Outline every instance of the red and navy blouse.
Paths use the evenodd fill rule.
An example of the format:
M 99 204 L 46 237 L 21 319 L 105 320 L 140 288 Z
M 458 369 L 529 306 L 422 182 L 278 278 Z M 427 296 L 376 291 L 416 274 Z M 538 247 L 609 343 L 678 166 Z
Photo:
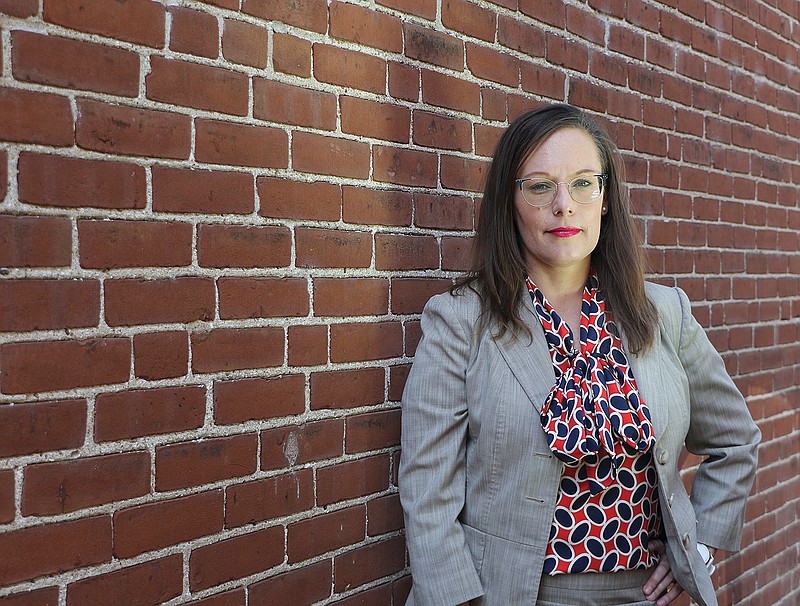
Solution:
M 647 550 L 649 540 L 660 533 L 657 480 L 652 454 L 655 439 L 648 407 L 642 400 L 610 311 L 606 311 L 598 277 L 593 273 L 588 280 L 583 294 L 579 343 L 575 343 L 572 332 L 529 278 L 527 284 L 534 307 L 543 327 L 554 367 L 556 382 L 542 408 L 541 422 L 553 454 L 565 464 L 561 480 L 543 571 L 548 574 L 613 571 L 650 568 L 657 563 L 657 556 Z

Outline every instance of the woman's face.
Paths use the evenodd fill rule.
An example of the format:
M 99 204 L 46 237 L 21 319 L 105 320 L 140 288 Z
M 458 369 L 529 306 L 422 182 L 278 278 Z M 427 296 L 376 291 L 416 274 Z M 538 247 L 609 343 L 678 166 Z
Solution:
M 524 161 L 517 178 L 545 178 L 558 183 L 555 199 L 549 206 L 533 207 L 526 203 L 518 186 L 515 186 L 514 202 L 517 225 L 522 239 L 528 272 L 534 280 L 537 274 L 547 273 L 555 277 L 573 275 L 588 275 L 591 255 L 598 242 L 605 198 L 605 194 L 590 204 L 579 204 L 572 199 L 565 183 L 569 183 L 577 177 L 603 173 L 603 168 L 596 144 L 589 134 L 580 128 L 567 127 L 556 131 L 543 141 Z

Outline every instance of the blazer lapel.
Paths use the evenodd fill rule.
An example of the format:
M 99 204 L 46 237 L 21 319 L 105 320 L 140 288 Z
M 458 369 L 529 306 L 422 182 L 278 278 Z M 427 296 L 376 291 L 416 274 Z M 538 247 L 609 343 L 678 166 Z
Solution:
M 668 403 L 663 401 L 669 392 L 664 384 L 662 370 L 663 366 L 661 362 L 659 337 L 658 330 L 655 336 L 655 340 L 650 350 L 642 354 L 632 354 L 625 348 L 640 396 L 649 409 L 654 432 L 657 439 L 664 435 L 668 421 Z M 623 333 L 623 343 L 625 342 Z
M 555 374 L 547 343 L 542 329 L 533 309 L 528 293 L 524 294 L 521 315 L 533 334 L 530 340 L 526 334 L 512 335 L 510 331 L 506 331 L 502 338 L 494 341 L 504 359 L 537 411 L 541 411 L 543 404 L 555 383 Z M 496 331 L 498 327 L 491 327 Z

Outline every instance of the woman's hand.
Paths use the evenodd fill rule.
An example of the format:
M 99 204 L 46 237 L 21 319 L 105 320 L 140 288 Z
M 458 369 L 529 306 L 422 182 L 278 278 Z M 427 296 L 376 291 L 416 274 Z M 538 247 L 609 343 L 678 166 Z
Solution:
M 643 591 L 647 600 L 655 602 L 657 606 L 665 606 L 673 601 L 683 592 L 683 588 L 676 582 L 672 573 L 668 558 L 666 557 L 664 543 L 659 540 L 651 540 L 648 547 L 648 550 L 659 554 L 660 560 L 650 577 L 643 587 Z

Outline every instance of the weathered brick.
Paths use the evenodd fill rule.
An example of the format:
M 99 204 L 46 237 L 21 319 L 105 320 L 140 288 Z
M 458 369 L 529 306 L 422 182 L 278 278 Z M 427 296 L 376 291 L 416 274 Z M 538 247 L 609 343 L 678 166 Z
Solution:
M 0 353 L 3 363 L 0 373 L 0 392 L 8 394 L 31 393 L 126 382 L 130 375 L 130 339 L 113 337 L 74 341 L 28 342 L 10 343 L 0 346 Z
M 501 53 L 486 47 L 467 43 L 467 66 L 475 77 L 495 82 L 516 88 L 520 81 L 520 63 L 516 57 L 507 53 Z
M 218 57 L 219 51 L 219 32 L 217 19 L 213 15 L 203 12 L 181 7 L 173 6 L 168 9 L 171 19 L 169 47 L 173 51 L 185 53 L 213 59 Z
M 374 278 L 316 278 L 314 282 L 314 316 L 355 316 L 384 315 L 388 312 L 389 290 L 389 284 L 387 280 Z
M 374 145 L 372 150 L 373 162 L 373 178 L 378 181 L 418 187 L 435 187 L 437 182 L 438 159 L 435 153 L 405 148 Z
M 5 215 L 0 217 L 0 265 L 7 267 L 56 267 L 69 265 L 72 253 L 72 229 L 70 219 L 65 217 L 34 217 Z
M 340 100 L 342 127 L 343 132 L 356 135 L 401 143 L 408 143 L 411 129 L 411 112 L 406 108 L 386 103 L 379 103 L 354 97 L 342 96 Z
M 15 477 L 14 470 L 10 469 L 0 470 L 0 524 L 4 524 L 13 521 L 16 515 L 15 492 Z M 1 416 L 3 411 L 0 411 Z
M 284 527 L 274 526 L 269 528 L 215 542 L 193 550 L 189 558 L 189 586 L 193 592 L 268 570 L 284 561 Z
M 197 246 L 198 262 L 203 267 L 284 267 L 289 265 L 291 258 L 291 232 L 285 227 L 270 226 L 201 225 L 198 228 Z
M 403 569 L 405 562 L 405 538 L 401 536 L 369 544 L 339 555 L 334 558 L 334 591 L 341 591 L 350 589 L 395 573 Z
M 328 356 L 328 345 L 327 326 L 321 325 L 298 325 L 288 327 L 288 365 L 293 366 L 312 366 L 326 364 Z
M 345 87 L 354 88 L 378 94 L 384 93 L 386 86 L 386 63 L 383 59 L 373 56 L 316 42 L 313 46 L 313 64 L 315 77 L 320 81 Z
M 475 212 L 472 199 L 464 196 L 443 196 L 420 193 L 414 193 L 414 202 L 415 224 L 420 227 L 453 230 L 471 230 L 473 226 L 473 220 Z
M 98 442 L 132 439 L 146 436 L 185 431 L 202 427 L 204 422 L 205 412 L 206 391 L 204 386 L 182 386 L 135 390 L 101 394 L 97 396 L 95 404 L 94 439 Z
M 213 319 L 215 307 L 215 292 L 213 280 L 209 278 L 191 277 L 187 276 L 169 279 L 149 280 L 134 279 L 106 280 L 104 297 L 106 322 L 111 326 L 128 326 L 135 325 L 203 321 Z
M 205 332 L 195 332 L 191 334 L 192 368 L 195 373 L 206 373 L 278 366 L 282 364 L 284 359 L 284 332 L 282 328 L 271 327 L 261 328 L 218 328 Z
M 443 107 L 476 115 L 480 114 L 480 88 L 478 84 L 461 80 L 452 76 L 429 70 L 422 70 L 422 98 L 424 102 L 439 107 Z
M 214 382 L 214 419 L 217 424 L 237 424 L 256 419 L 262 419 L 301 414 L 305 411 L 305 379 L 303 374 L 290 374 L 271 378 L 252 378 L 218 382 Z
M 305 423 L 299 426 L 289 426 L 266 430 L 261 433 L 261 470 L 279 469 L 316 461 L 335 458 L 341 456 L 343 452 L 344 422 L 339 418 Z
M 326 33 L 327 25 L 327 0 L 299 0 L 291 4 L 269 0 L 242 0 L 242 12 L 267 20 L 285 23 L 322 34 Z
M 472 129 L 469 121 L 448 117 L 426 111 L 414 110 L 414 128 L 413 139 L 414 143 L 421 146 L 455 150 L 467 152 L 472 151 Z
M 0 13 L 2 13 L 22 18 L 32 17 L 38 14 L 39 10 L 39 0 L 0 0 Z
M 311 73 L 312 53 L 312 43 L 306 40 L 288 34 L 275 32 L 273 35 L 273 65 L 276 71 L 303 77 L 309 77 Z
M 71 146 L 75 140 L 73 127 L 72 112 L 69 101 L 66 97 L 45 93 L 9 88 L 0 88 L 0 114 L 4 118 L 0 123 L 0 140 L 6 141 L 57 146 Z
M 267 28 L 232 19 L 224 19 L 224 24 L 222 38 L 222 53 L 225 59 L 234 63 L 260 68 L 266 67 L 268 59 L 268 39 L 269 33 Z M 276 37 L 280 34 L 275 33 Z
M 5 564 L 0 571 L 0 585 L 6 586 L 48 575 L 61 573 L 79 568 L 111 561 L 112 555 L 112 539 L 111 518 L 107 515 L 36 526 L 0 533 L 0 550 L 6 554 L 25 554 L 25 557 L 6 558 Z
M 18 166 L 19 200 L 33 205 L 65 207 L 90 207 L 110 209 L 143 209 L 146 203 L 146 187 L 145 172 L 142 167 L 129 163 L 92 160 L 26 152 L 20 155 Z
M 253 114 L 255 118 L 273 122 L 284 123 L 326 130 L 332 130 L 336 129 L 337 109 L 336 96 L 328 92 L 318 91 L 256 77 L 253 82 Z
M 154 165 L 152 169 L 153 211 L 214 214 L 246 214 L 254 211 L 254 193 L 253 178 L 248 173 L 225 171 L 211 171 L 196 169 L 188 169 Z
M 133 340 L 134 354 L 134 373 L 137 377 L 148 380 L 153 380 L 178 377 L 186 375 L 188 371 L 189 347 L 188 333 L 184 331 L 165 331 L 167 332 L 143 333 L 135 335 Z
M 87 407 L 85 399 L 76 399 L 45 402 L 10 404 L 0 406 L 0 456 L 4 457 L 25 455 L 50 451 L 79 448 L 84 442 L 87 419 Z
M 138 94 L 140 63 L 136 54 L 127 50 L 56 36 L 43 35 L 33 32 L 18 30 L 12 32 L 12 69 L 15 79 L 52 86 L 133 97 Z
M 404 54 L 413 59 L 458 71 L 462 71 L 464 67 L 464 43 L 456 37 L 411 23 L 403 23 L 403 30 L 405 45 Z
M 114 555 L 119 558 L 128 558 L 150 551 L 218 533 L 223 529 L 224 507 L 223 491 L 216 490 L 130 507 L 114 512 Z
M 339 185 L 318 181 L 310 182 L 294 181 L 283 178 L 263 177 L 258 177 L 257 185 L 260 201 L 259 214 L 266 217 L 308 220 L 336 221 L 340 220 L 342 209 L 342 191 Z
M 208 438 L 191 442 L 178 443 L 156 447 L 155 476 L 156 491 L 167 491 L 196 486 L 221 480 L 245 476 L 254 473 L 257 465 L 257 434 L 241 434 L 218 438 Z
M 406 226 L 411 225 L 412 209 L 411 195 L 407 192 L 388 190 L 375 190 L 353 186 L 343 186 L 342 191 L 342 217 L 345 222 L 349 223 L 373 225 Z
M 148 561 L 97 576 L 86 578 L 67 585 L 67 606 L 102 606 L 109 603 L 124 603 L 129 601 L 132 596 L 136 596 L 136 603 L 145 606 L 155 606 L 178 596 L 182 593 L 182 556 L 176 553 L 162 558 Z
M 79 0 L 60 2 L 46 2 L 43 15 L 46 21 L 83 32 L 97 34 L 156 48 L 163 48 L 165 39 L 165 9 L 162 4 L 149 0 L 130 0 L 121 5 L 113 0 L 95 0 L 91 2 Z
M 341 362 L 366 361 L 396 357 L 402 354 L 402 326 L 399 322 L 387 321 L 388 322 L 335 324 L 331 328 L 331 362 Z
M 24 469 L 21 509 L 23 515 L 50 515 L 70 512 L 101 504 L 146 495 L 150 488 L 150 455 L 145 450 L 71 460 L 31 464 Z
M 311 469 L 300 469 L 293 472 L 231 486 L 226 489 L 225 527 L 233 528 L 277 518 L 309 510 L 314 506 L 313 478 Z
M 63 280 L 30 279 L 0 281 L 0 331 L 10 331 L 19 332 L 37 330 L 78 328 L 98 326 L 100 295 L 100 282 L 93 280 Z
M 333 512 L 320 514 L 314 517 L 289 524 L 287 528 L 287 554 L 289 563 L 296 563 L 348 545 L 354 544 L 361 541 L 365 538 L 365 505 L 360 504 Z
M 403 511 L 398 494 L 396 494 L 379 497 L 371 500 L 367 502 L 368 536 L 376 536 L 401 529 L 404 525 L 403 518 Z
M 390 61 L 388 65 L 388 78 L 389 94 L 393 97 L 413 102 L 418 102 L 420 91 L 420 71 L 418 67 L 396 62 Z
M 389 457 L 385 455 L 372 456 L 317 469 L 317 503 L 324 506 L 348 499 L 361 497 L 387 489 L 389 484 Z
M 330 32 L 333 37 L 347 40 L 359 44 L 381 49 L 392 52 L 399 53 L 403 51 L 403 30 L 401 20 L 396 17 L 364 7 L 337 1 L 330 4 Z
M 434 278 L 394 278 L 391 285 L 392 291 L 392 312 L 396 314 L 416 314 L 421 313 L 424 306 L 432 296 L 446 291 L 451 287 L 452 281 L 448 279 Z
M 309 313 L 309 300 L 307 279 L 303 278 L 243 278 L 232 277 L 218 279 L 219 307 L 220 319 L 262 318 L 267 317 L 305 316 Z
M 474 38 L 478 38 L 487 42 L 494 42 L 497 25 L 497 13 L 463 0 L 444 0 L 442 4 L 442 23 L 447 29 L 454 30 Z
M 250 606 L 269 606 L 276 603 L 309 604 L 315 603 L 331 595 L 332 579 L 332 571 L 331 560 L 324 560 L 319 562 L 294 569 L 252 584 L 248 588 Z
M 440 179 L 443 186 L 449 188 L 468 191 L 481 192 L 483 189 L 485 177 L 490 164 L 486 161 L 447 155 L 441 156 L 441 174 Z
M 346 434 L 346 442 L 345 447 L 348 454 L 357 453 L 400 445 L 400 410 L 390 410 L 366 413 L 347 417 Z
M 359 369 L 321 372 L 312 373 L 310 379 L 310 401 L 312 410 L 329 408 L 338 409 L 374 405 L 384 401 L 385 375 L 383 368 L 363 368 Z
M 197 119 L 195 123 L 196 127 L 196 157 L 198 161 L 214 164 L 268 168 L 286 168 L 288 164 L 288 137 L 282 129 L 254 125 L 203 119 Z
M 237 588 L 231 590 L 209 596 L 209 597 L 189 602 L 186 603 L 191 606 L 245 606 L 246 600 L 245 588 Z M 253 604 L 251 597 L 250 604 Z
M 59 590 L 57 586 L 42 589 L 12 594 L 0 598 L 0 605 L 5 606 L 58 606 L 59 602 Z
M 424 236 L 397 234 L 386 234 L 378 233 L 375 239 L 376 258 L 375 265 L 378 270 L 428 269 L 434 269 L 439 267 L 439 251 L 437 243 L 433 236 Z
M 356 178 L 366 178 L 369 173 L 370 158 L 369 145 L 364 142 L 303 132 L 295 132 L 293 136 L 292 151 L 292 164 L 295 170 L 302 172 Z
M 297 256 L 297 265 L 304 267 L 369 267 L 372 256 L 372 239 L 370 233 L 345 230 L 333 230 L 317 228 L 297 228 L 295 232 Z

